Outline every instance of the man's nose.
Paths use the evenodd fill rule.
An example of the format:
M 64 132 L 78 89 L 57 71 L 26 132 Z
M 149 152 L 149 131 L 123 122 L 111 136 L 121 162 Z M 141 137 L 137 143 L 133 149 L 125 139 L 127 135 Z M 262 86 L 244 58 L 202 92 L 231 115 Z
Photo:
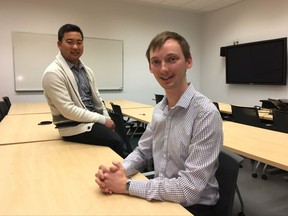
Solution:
M 167 70 L 167 63 L 164 61 L 162 61 L 160 66 L 160 70 L 163 71 Z

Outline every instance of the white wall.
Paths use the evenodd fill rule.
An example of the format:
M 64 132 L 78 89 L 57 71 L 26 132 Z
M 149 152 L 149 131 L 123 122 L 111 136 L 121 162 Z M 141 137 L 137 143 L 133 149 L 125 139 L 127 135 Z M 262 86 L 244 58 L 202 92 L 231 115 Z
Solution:
M 269 98 L 288 98 L 288 86 L 225 85 L 225 58 L 220 57 L 220 47 L 230 45 L 236 40 L 242 43 L 281 37 L 287 37 L 288 29 L 288 0 L 246 0 L 241 3 L 210 13 L 201 16 L 196 14 L 168 9 L 152 8 L 148 6 L 128 4 L 110 0 L 84 0 L 80 1 L 72 0 L 20 0 L 0 0 L 0 31 L 1 39 L 0 48 L 1 52 L 0 63 L 0 96 L 7 95 L 11 98 L 12 102 L 33 101 L 44 101 L 43 93 L 27 92 L 15 92 L 14 87 L 13 55 L 11 33 L 15 31 L 52 34 L 56 34 L 60 26 L 66 23 L 74 23 L 80 26 L 87 37 L 119 39 L 124 41 L 124 90 L 120 92 L 100 92 L 104 98 L 123 98 L 153 104 L 152 98 L 154 93 L 164 93 L 148 69 L 148 65 L 145 56 L 146 49 L 153 36 L 161 31 L 168 30 L 176 31 L 186 37 L 191 46 L 193 61 L 193 68 L 188 71 L 188 80 L 192 82 L 195 87 L 214 101 L 218 101 L 249 106 L 260 104 L 259 100 Z M 37 63 L 37 59 L 32 59 L 27 64 Z
M 200 82 L 201 92 L 215 101 L 222 101 L 227 103 L 251 106 L 256 105 L 260 105 L 259 99 L 276 98 L 288 98 L 288 87 L 286 86 L 230 85 L 225 84 L 225 58 L 220 57 L 220 47 L 230 45 L 232 45 L 234 40 L 239 40 L 239 43 L 243 43 L 256 41 L 283 37 L 287 37 L 288 33 L 288 1 L 284 0 L 246 0 L 241 3 L 206 15 L 203 21 L 203 43 L 201 61 L 202 61 Z
M 0 31 L 1 39 L 0 48 L 1 52 L 0 63 L 0 96 L 6 95 L 10 97 L 12 102 L 35 101 L 44 101 L 45 99 L 42 93 L 28 92 L 15 92 L 14 86 L 13 55 L 11 33 L 14 31 L 51 34 L 57 34 L 59 27 L 66 23 L 74 23 L 80 26 L 87 37 L 114 39 L 124 40 L 124 90 L 121 92 L 101 92 L 103 98 L 123 98 L 152 104 L 156 103 L 151 100 L 154 93 L 164 93 L 148 69 L 148 65 L 145 55 L 146 49 L 152 38 L 158 33 L 165 30 L 175 31 L 183 35 L 191 45 L 194 62 L 194 67 L 188 71 L 188 80 L 192 82 L 196 89 L 200 89 L 200 64 L 201 42 L 201 16 L 191 13 L 166 9 L 152 8 L 148 6 L 143 6 L 131 5 L 110 0 L 40 0 L 0 0 Z M 26 64 L 37 64 L 37 59 L 32 59 Z M 41 58 L 41 52 L 38 57 Z

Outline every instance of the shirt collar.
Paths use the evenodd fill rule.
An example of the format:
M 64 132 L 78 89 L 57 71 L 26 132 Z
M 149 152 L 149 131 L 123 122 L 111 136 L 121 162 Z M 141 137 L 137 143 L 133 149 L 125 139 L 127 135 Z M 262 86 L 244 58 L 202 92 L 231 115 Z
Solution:
M 176 104 L 172 109 L 177 108 L 175 107 L 179 107 L 188 108 L 190 103 L 190 102 L 194 96 L 196 92 L 192 84 L 190 82 L 188 87 L 182 95 Z M 164 99 L 159 105 L 159 107 L 162 111 L 163 110 L 166 108 L 168 109 L 168 105 L 166 97 L 166 95 Z
M 67 63 L 70 69 L 74 68 L 72 67 L 78 68 L 75 66 L 76 65 L 72 63 L 66 59 L 65 60 Z M 79 69 L 83 68 L 84 66 L 80 60 L 79 61 Z
M 176 105 L 176 106 L 180 106 L 184 108 L 187 108 L 189 106 L 190 102 L 194 96 L 196 92 L 192 84 L 190 83 L 188 87 L 184 93 L 182 95 L 178 101 Z

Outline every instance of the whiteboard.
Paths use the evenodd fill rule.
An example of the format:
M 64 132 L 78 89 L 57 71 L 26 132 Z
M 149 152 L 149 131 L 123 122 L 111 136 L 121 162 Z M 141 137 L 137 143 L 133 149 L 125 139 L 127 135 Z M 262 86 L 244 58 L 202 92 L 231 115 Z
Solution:
M 54 60 L 59 51 L 57 44 L 57 35 L 40 34 L 32 33 L 14 32 L 12 35 L 13 47 L 15 91 L 43 91 L 42 85 L 41 83 L 43 74 L 48 65 Z M 91 68 L 95 74 L 97 88 L 100 90 L 123 90 L 123 40 L 116 40 L 92 38 L 84 37 L 84 51 L 81 60 L 84 64 Z

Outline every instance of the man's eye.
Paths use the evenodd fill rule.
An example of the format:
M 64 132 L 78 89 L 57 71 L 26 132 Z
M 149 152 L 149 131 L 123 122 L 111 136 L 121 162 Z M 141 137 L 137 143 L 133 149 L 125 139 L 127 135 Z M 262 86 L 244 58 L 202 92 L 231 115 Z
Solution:
M 174 63 L 177 59 L 176 57 L 169 57 L 167 61 L 170 63 Z
M 160 61 L 158 60 L 153 60 L 152 59 L 151 64 L 156 65 L 160 64 Z

